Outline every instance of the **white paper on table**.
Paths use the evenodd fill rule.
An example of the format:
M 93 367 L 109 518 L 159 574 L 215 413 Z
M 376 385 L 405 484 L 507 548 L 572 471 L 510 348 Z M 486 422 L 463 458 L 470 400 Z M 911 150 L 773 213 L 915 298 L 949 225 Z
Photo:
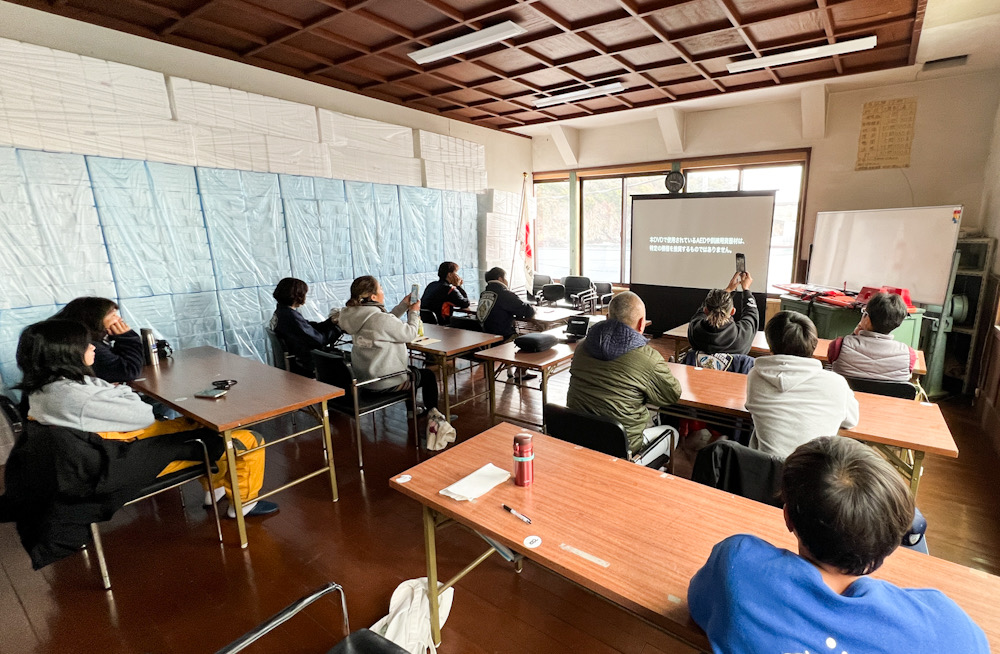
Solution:
M 460 501 L 476 499 L 498 485 L 510 478 L 510 472 L 497 467 L 490 462 L 479 469 L 439 492 L 444 495 Z

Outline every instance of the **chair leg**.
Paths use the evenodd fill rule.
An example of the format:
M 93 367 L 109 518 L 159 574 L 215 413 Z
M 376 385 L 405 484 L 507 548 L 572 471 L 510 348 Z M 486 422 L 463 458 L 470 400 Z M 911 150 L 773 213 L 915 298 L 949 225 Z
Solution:
M 411 387 L 411 404 L 413 408 L 411 419 L 414 435 L 415 448 L 419 457 L 420 445 L 419 433 L 417 423 L 416 398 L 416 386 L 414 383 Z
M 98 563 L 104 589 L 108 591 L 111 587 L 111 583 L 105 559 L 102 545 L 98 527 L 96 523 L 90 523 L 90 529 L 94 545 L 94 550 Z
M 357 447 L 359 467 L 362 470 L 364 466 L 363 460 L 362 445 L 362 437 L 360 423 L 360 416 L 355 412 L 354 425 L 355 435 Z

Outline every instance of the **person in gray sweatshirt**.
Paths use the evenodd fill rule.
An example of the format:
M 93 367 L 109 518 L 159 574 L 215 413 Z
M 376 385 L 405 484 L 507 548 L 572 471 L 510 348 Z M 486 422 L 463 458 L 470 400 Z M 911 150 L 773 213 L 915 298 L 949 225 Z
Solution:
M 186 418 L 159 421 L 154 419 L 152 407 L 126 385 L 116 385 L 95 377 L 92 368 L 95 358 L 95 349 L 86 326 L 76 321 L 52 319 L 28 326 L 21 333 L 15 359 L 24 377 L 16 387 L 29 396 L 28 417 L 43 425 L 65 427 L 98 434 L 101 438 L 127 441 L 202 429 L 198 424 Z M 262 486 L 264 473 L 264 448 L 237 458 L 237 468 L 244 515 L 266 515 L 277 511 L 277 504 L 255 500 Z M 233 497 L 225 454 L 218 461 L 218 473 L 212 477 L 212 486 L 218 499 L 225 493 Z M 264 441 L 250 430 L 235 430 L 232 435 L 237 450 L 257 448 Z M 193 464 L 186 460 L 173 462 L 160 472 L 160 477 Z M 230 517 L 235 517 L 235 511 L 230 504 Z M 206 486 L 206 504 L 211 501 Z
M 355 279 L 351 286 L 351 298 L 339 315 L 338 323 L 341 329 L 352 336 L 351 364 L 360 382 L 382 378 L 363 388 L 376 392 L 390 392 L 408 389 L 415 385 L 421 389 L 425 413 L 438 405 L 438 389 L 436 376 L 432 370 L 408 366 L 408 354 L 406 344 L 418 338 L 420 301 L 411 302 L 409 294 L 390 312 L 384 308 L 385 292 L 375 277 L 366 275 Z M 407 318 L 405 323 L 399 319 L 405 314 Z

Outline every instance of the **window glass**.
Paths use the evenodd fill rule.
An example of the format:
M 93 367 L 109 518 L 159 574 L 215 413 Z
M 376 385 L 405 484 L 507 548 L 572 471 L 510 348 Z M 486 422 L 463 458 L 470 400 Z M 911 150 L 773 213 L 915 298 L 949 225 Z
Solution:
M 621 280 L 622 224 L 622 177 L 607 179 L 588 179 L 583 181 L 582 188 L 583 211 L 582 216 L 583 229 L 582 274 L 588 277 L 594 282 L 617 282 Z
M 749 191 L 762 190 L 776 190 L 775 203 L 769 258 L 768 275 L 768 292 L 782 292 L 772 286 L 777 283 L 789 283 L 792 279 L 795 255 L 794 249 L 799 210 L 803 164 L 791 165 L 752 167 L 744 168 L 741 190 Z
M 623 276 L 622 281 L 628 283 L 630 278 L 631 237 L 632 217 L 632 195 L 662 194 L 667 192 L 664 183 L 665 175 L 661 175 L 626 177 L 624 181 L 626 198 L 624 207 L 625 215 L 623 245 Z
M 736 168 L 730 169 L 714 168 L 702 170 L 693 170 L 685 173 L 687 179 L 685 188 L 685 192 L 716 192 L 735 191 L 739 190 L 740 178 L 740 170 Z
M 534 268 L 538 272 L 558 279 L 570 274 L 570 212 L 569 181 L 538 183 L 534 185 L 537 211 L 534 226 Z

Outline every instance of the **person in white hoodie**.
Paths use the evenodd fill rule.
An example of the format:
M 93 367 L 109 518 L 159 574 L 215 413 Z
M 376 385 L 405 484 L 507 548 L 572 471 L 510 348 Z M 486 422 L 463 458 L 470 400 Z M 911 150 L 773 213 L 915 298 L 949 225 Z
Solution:
M 748 375 L 746 409 L 750 411 L 754 424 L 750 447 L 782 458 L 786 457 L 800 445 L 820 436 L 836 435 L 840 428 L 851 428 L 859 422 L 859 404 L 845 379 L 836 373 L 823 369 L 820 361 L 811 357 L 818 341 L 815 326 L 807 316 L 796 312 L 782 311 L 773 317 L 765 326 L 765 336 L 772 355 L 758 358 Z
M 423 414 L 438 405 L 437 378 L 432 370 L 408 366 L 407 344 L 418 337 L 420 301 L 411 303 L 409 293 L 390 313 L 384 308 L 385 293 L 378 280 L 372 276 L 362 276 L 352 282 L 350 299 L 339 314 L 338 323 L 341 329 L 352 336 L 351 364 L 360 382 L 382 378 L 363 388 L 375 392 L 389 392 L 408 389 L 415 384 L 421 389 L 424 406 Z M 408 320 L 404 323 L 400 319 L 405 313 Z

